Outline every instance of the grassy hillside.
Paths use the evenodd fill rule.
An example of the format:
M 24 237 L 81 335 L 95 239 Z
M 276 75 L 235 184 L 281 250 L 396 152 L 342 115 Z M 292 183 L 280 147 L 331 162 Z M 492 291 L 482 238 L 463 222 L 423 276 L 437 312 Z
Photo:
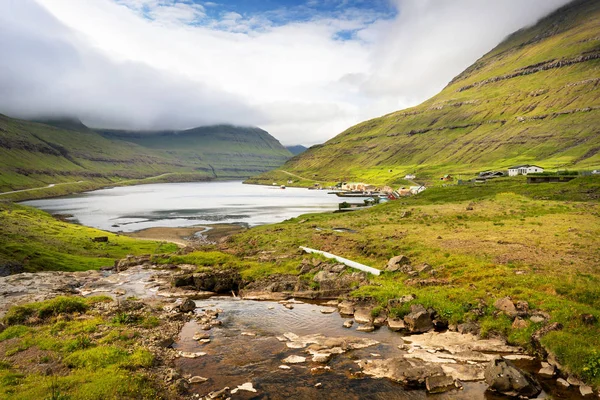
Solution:
M 75 120 L 48 120 L 44 123 L 19 120 L 0 115 L 0 193 L 46 186 L 52 184 L 63 184 L 40 192 L 61 194 L 78 190 L 83 186 L 88 189 L 108 184 L 124 183 L 152 177 L 166 178 L 170 181 L 221 178 L 238 178 L 247 177 L 279 166 L 292 155 L 280 143 L 266 132 L 256 128 L 242 128 L 226 126 L 201 128 L 176 133 L 149 135 L 113 132 L 105 137 Z M 28 192 L 19 194 L 19 199 L 37 197 L 39 193 Z
M 115 259 L 123 258 L 129 254 L 138 255 L 142 254 L 169 253 L 177 250 L 177 245 L 169 243 L 139 240 L 57 220 L 45 212 L 29 207 L 0 202 L 0 268 L 4 265 L 15 265 L 23 267 L 25 271 L 32 272 L 47 270 L 81 271 L 113 265 Z M 108 236 L 108 242 L 95 242 L 91 239 L 101 236 Z
M 98 132 L 106 138 L 127 141 L 160 153 L 167 157 L 175 155 L 183 163 L 196 169 L 208 170 L 213 177 L 244 177 L 262 172 L 281 165 L 293 155 L 273 137 L 262 129 L 249 127 L 239 127 L 228 125 L 201 127 L 183 131 L 135 132 L 102 130 Z
M 444 174 L 468 174 L 483 170 L 504 169 L 515 164 L 534 163 L 546 168 L 568 168 L 589 169 L 600 166 L 600 2 L 593 0 L 576 0 L 529 28 L 516 32 L 457 77 L 438 95 L 416 107 L 387 115 L 355 125 L 323 145 L 315 146 L 285 164 L 281 169 L 292 173 L 325 181 L 363 180 L 375 183 L 392 183 L 410 172 L 426 179 L 436 178 Z M 267 173 L 260 178 L 267 182 L 273 178 Z

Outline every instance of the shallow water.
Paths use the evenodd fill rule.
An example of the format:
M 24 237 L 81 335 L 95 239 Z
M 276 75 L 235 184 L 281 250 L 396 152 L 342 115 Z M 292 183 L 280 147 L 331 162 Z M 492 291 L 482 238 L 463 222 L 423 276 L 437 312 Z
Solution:
M 245 185 L 238 181 L 208 182 L 157 184 L 109 188 L 80 194 L 48 199 L 29 201 L 24 203 L 51 213 L 70 214 L 80 224 L 105 230 L 130 232 L 151 227 L 182 227 L 203 224 L 226 223 L 240 223 L 252 226 L 278 222 L 307 213 L 331 211 L 338 209 L 339 198 L 324 191 L 295 188 L 282 189 L 270 186 Z
M 315 304 L 294 304 L 292 311 L 277 303 L 243 300 L 225 297 L 195 301 L 200 310 L 220 308 L 224 311 L 218 316 L 224 325 L 210 329 L 211 343 L 201 345 L 192 339 L 193 335 L 201 330 L 195 320 L 186 324 L 176 345 L 177 350 L 196 352 L 207 352 L 206 356 L 193 359 L 180 358 L 176 363 L 183 373 L 210 378 L 206 383 L 192 385 L 192 392 L 202 395 L 228 387 L 232 389 L 246 382 L 251 382 L 258 393 L 239 392 L 231 398 L 238 399 L 387 399 L 391 400 L 402 399 L 499 399 L 503 398 L 486 392 L 487 386 L 483 382 L 464 383 L 464 389 L 451 391 L 444 394 L 429 395 L 423 390 L 411 390 L 386 379 L 375 379 L 362 375 L 355 361 L 359 359 L 378 358 L 372 354 L 379 354 L 385 358 L 390 358 L 401 353 L 396 346 L 403 343 L 401 335 L 382 328 L 370 333 L 356 332 L 356 323 L 350 330 L 342 327 L 344 319 L 338 313 L 322 314 L 319 310 L 323 307 Z M 283 359 L 291 355 L 307 356 L 304 349 L 291 349 L 275 337 L 286 332 L 292 332 L 300 336 L 319 333 L 329 337 L 349 336 L 370 338 L 379 341 L 379 345 L 335 356 L 328 364 L 331 370 L 310 371 L 321 364 L 312 363 L 309 356 L 304 364 L 290 364 L 291 370 L 279 369 Z M 257 336 L 243 336 L 242 332 L 252 333 Z

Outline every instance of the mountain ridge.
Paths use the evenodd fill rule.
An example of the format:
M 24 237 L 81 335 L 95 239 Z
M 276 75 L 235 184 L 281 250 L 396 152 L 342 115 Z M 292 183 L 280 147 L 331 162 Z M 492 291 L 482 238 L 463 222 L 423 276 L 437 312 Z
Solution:
M 531 26 L 515 32 L 457 76 L 437 95 L 416 106 L 359 123 L 319 146 L 314 146 L 301 155 L 288 161 L 281 169 L 305 176 L 317 176 L 324 181 L 362 180 L 382 184 L 399 182 L 405 174 L 414 172 L 429 181 L 445 174 L 470 174 L 489 169 L 505 169 L 513 164 L 536 163 L 548 168 L 592 168 L 600 165 L 600 100 L 598 96 L 600 57 L 600 3 L 592 0 L 577 0 L 563 7 Z M 254 182 L 273 180 L 276 171 L 259 176 Z

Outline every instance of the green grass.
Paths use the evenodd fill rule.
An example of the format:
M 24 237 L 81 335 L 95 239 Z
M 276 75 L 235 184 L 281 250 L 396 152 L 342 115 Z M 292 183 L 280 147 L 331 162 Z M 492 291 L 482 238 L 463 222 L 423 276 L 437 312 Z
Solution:
M 396 182 L 407 174 L 415 172 L 418 181 L 432 184 L 446 173 L 470 179 L 477 172 L 488 170 L 505 170 L 510 166 L 527 163 L 536 164 L 548 169 L 573 169 L 590 170 L 600 167 L 600 138 L 597 127 L 600 119 L 600 99 L 597 95 L 597 71 L 600 63 L 598 59 L 493 82 L 461 91 L 463 87 L 492 78 L 502 76 L 534 64 L 551 60 L 572 59 L 583 55 L 598 54 L 597 28 L 600 17 L 600 3 L 588 0 L 578 0 L 569 7 L 510 37 L 453 80 L 442 92 L 418 106 L 363 122 L 346 130 L 323 145 L 315 146 L 287 162 L 281 169 L 307 178 L 326 182 L 359 181 L 380 185 L 402 186 Z M 251 182 L 279 181 L 280 171 L 271 171 L 254 178 Z
M 168 243 L 139 240 L 61 221 L 56 219 L 44 212 L 33 208 L 7 203 L 0 203 L 0 262 L 16 262 L 24 266 L 27 271 L 55 270 L 76 271 L 95 269 L 105 266 L 113 265 L 115 260 L 122 258 L 129 254 L 139 255 L 144 254 L 169 253 L 177 250 L 177 245 Z M 99 236 L 107 236 L 110 240 L 106 243 L 96 243 L 91 240 Z
M 112 323 L 109 316 L 102 317 L 93 310 L 94 303 L 105 299 L 59 298 L 39 303 L 30 303 L 10 310 L 5 320 L 9 326 L 0 336 L 0 399 L 15 399 L 114 399 L 129 398 L 152 399 L 161 397 L 159 387 L 147 372 L 155 363 L 155 358 L 148 350 L 139 346 L 123 328 Z M 53 310 L 45 315 L 45 319 L 35 321 L 33 325 L 25 326 L 8 316 L 22 315 L 23 309 L 33 310 L 37 313 Z M 138 324 L 132 325 L 141 335 L 147 329 L 160 329 L 161 322 L 151 315 L 139 315 Z M 65 318 L 65 314 L 71 314 L 75 311 L 80 314 L 78 318 Z M 49 367 L 58 368 L 59 373 L 44 373 Z M 28 354 L 39 354 L 37 359 L 30 360 Z M 144 321 L 152 321 L 149 327 Z

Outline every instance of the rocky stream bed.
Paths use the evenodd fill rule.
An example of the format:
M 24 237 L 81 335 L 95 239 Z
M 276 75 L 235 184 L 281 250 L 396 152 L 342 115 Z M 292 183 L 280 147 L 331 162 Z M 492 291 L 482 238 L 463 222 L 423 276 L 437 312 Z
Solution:
M 347 293 L 339 282 L 328 285 L 327 280 L 335 281 L 335 265 L 321 272 L 322 291 L 312 291 L 291 277 L 272 277 L 261 282 L 244 283 L 237 275 L 220 271 L 195 274 L 196 266 L 157 266 L 142 258 L 131 258 L 118 262 L 112 271 L 22 273 L 0 278 L 0 316 L 12 305 L 48 299 L 60 295 L 107 295 L 135 308 L 150 306 L 160 310 L 160 317 L 171 321 L 162 331 L 142 340 L 144 345 L 157 355 L 156 379 L 175 389 L 182 398 L 201 399 L 304 399 L 327 398 L 360 399 L 423 399 L 434 394 L 439 399 L 491 399 L 519 396 L 527 398 L 583 398 L 584 394 L 595 395 L 584 383 L 560 373 L 560 365 L 550 357 L 547 363 L 535 359 L 519 348 L 507 345 L 502 338 L 480 339 L 476 324 L 449 326 L 438 319 L 434 311 L 414 303 L 405 318 L 395 319 L 365 302 L 338 299 Z M 545 317 L 527 309 L 526 304 L 514 304 L 507 297 L 494 304 L 500 312 L 514 312 L 516 322 L 521 318 Z M 394 300 L 396 305 L 415 300 L 411 295 Z M 349 274 L 347 279 L 355 283 L 362 276 Z

